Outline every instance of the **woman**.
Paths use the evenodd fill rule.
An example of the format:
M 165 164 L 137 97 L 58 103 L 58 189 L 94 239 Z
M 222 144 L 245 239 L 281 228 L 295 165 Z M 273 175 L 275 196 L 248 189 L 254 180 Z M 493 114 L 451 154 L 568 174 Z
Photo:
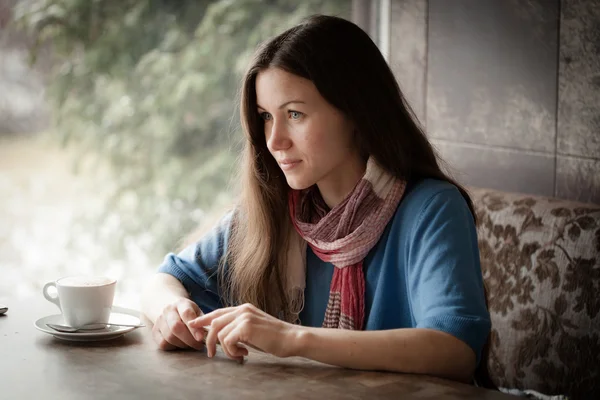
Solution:
M 281 357 L 300 356 L 347 368 L 429 374 L 462 381 L 471 380 L 491 326 L 483 289 L 472 202 L 464 189 L 441 171 L 432 148 L 415 119 L 382 55 L 366 33 L 350 22 L 334 17 L 314 16 L 260 47 L 243 82 L 240 114 L 246 138 L 242 194 L 236 207 L 207 235 L 178 254 L 168 254 L 143 296 L 144 311 L 155 324 L 152 332 L 160 349 L 191 348 L 202 349 L 204 338 L 209 358 L 215 354 L 217 339 L 228 357 L 241 360 L 248 352 L 242 343 Z

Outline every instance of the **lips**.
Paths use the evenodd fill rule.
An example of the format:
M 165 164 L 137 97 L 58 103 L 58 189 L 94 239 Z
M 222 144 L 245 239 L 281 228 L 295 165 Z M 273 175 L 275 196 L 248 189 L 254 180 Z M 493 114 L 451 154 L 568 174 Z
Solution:
M 278 161 L 278 162 L 283 171 L 289 170 L 294 168 L 299 164 L 301 163 L 301 160 L 286 159 Z

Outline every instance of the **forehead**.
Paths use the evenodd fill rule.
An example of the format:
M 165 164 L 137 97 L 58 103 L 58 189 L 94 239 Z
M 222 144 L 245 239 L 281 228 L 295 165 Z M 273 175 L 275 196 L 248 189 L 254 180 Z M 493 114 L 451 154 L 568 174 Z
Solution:
M 315 95 L 319 95 L 313 83 L 309 80 L 287 72 L 279 68 L 275 68 L 271 67 L 258 73 L 256 79 L 256 87 L 257 103 L 265 107 L 274 106 L 276 107 L 288 101 L 295 100 L 307 101 L 314 100 Z

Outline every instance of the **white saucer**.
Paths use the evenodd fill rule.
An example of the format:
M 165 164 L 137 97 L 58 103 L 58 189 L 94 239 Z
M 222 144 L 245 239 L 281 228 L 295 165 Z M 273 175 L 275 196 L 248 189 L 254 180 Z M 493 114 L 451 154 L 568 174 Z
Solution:
M 60 324 L 65 324 L 62 314 L 56 314 L 43 317 L 34 322 L 35 328 L 43 332 L 51 335 L 59 339 L 65 340 L 82 342 L 112 340 L 136 329 L 136 327 L 127 327 L 113 326 L 109 325 L 105 328 L 91 331 L 68 333 L 58 332 L 45 325 L 49 323 Z M 113 311 L 110 316 L 109 323 L 134 324 L 141 324 L 140 320 L 136 311 L 118 307 L 113 307 Z

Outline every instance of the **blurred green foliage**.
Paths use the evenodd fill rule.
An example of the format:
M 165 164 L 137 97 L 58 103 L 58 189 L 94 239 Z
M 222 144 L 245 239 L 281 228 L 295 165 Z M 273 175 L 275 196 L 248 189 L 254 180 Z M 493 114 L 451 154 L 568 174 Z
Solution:
M 108 193 L 106 204 L 97 215 L 88 215 L 82 230 L 93 229 L 109 251 L 117 256 L 127 249 L 127 243 L 136 240 L 154 259 L 173 249 L 178 239 L 199 224 L 210 209 L 229 200 L 233 194 L 229 184 L 241 140 L 237 107 L 237 95 L 242 75 L 257 44 L 297 23 L 306 16 L 317 13 L 350 17 L 351 0 L 266 0 L 30 0 L 17 5 L 16 20 L 36 38 L 38 43 L 50 43 L 58 62 L 47 93 L 54 106 L 55 137 L 63 143 L 77 147 L 84 158 L 94 155 L 101 165 L 110 165 L 112 172 L 111 184 L 99 186 L 99 193 Z M 36 51 L 34 47 L 31 54 L 35 62 Z

